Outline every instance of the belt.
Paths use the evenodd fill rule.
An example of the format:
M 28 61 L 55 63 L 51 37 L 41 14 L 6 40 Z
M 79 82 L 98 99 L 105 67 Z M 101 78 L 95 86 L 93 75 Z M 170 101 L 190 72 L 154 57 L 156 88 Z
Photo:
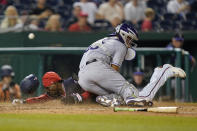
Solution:
M 86 64 L 87 66 L 88 64 L 98 61 L 96 59 L 92 59 L 94 60 L 87 61 Z

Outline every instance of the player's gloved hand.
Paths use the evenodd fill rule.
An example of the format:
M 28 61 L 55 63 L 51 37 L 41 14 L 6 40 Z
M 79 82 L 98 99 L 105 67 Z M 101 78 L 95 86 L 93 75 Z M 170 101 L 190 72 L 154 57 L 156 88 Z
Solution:
M 25 102 L 25 100 L 18 99 L 14 99 L 12 102 L 13 105 L 22 104 L 26 103 Z
M 80 95 L 77 93 L 72 93 L 71 95 L 67 96 L 61 98 L 62 103 L 67 104 L 74 104 L 81 103 L 82 102 L 82 98 L 81 95 Z
M 80 103 L 82 102 L 82 98 L 81 95 L 80 95 L 77 93 L 73 93 L 72 95 L 71 93 L 71 97 L 73 97 L 74 101 L 75 104 Z

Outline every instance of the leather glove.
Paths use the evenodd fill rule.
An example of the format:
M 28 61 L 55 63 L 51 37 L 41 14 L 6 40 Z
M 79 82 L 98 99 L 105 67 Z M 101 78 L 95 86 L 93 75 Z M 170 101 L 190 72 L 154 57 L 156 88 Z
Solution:
M 25 102 L 25 100 L 19 99 L 14 99 L 12 102 L 13 105 L 22 104 L 26 103 Z

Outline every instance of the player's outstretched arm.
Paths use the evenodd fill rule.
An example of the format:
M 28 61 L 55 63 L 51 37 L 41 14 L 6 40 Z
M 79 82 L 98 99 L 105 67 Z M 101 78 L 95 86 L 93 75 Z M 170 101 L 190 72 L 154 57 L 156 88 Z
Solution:
M 34 97 L 26 99 L 25 102 L 26 103 L 30 104 L 34 103 L 38 103 L 45 102 L 52 99 L 51 97 L 46 94 L 44 94 L 37 97 Z
M 38 103 L 45 102 L 52 99 L 51 97 L 46 94 L 42 94 L 44 95 L 41 95 L 37 97 L 27 98 L 26 100 L 20 99 L 14 99 L 12 102 L 12 104 L 15 104 L 13 105 L 17 104 L 21 104 L 28 103 L 26 104 Z

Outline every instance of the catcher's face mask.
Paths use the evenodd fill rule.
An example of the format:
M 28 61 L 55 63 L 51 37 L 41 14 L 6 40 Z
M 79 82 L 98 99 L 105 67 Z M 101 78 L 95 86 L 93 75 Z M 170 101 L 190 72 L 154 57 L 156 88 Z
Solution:
M 128 49 L 129 48 L 136 48 L 137 46 L 138 45 L 134 42 L 133 42 L 132 38 L 128 36 L 126 40 L 126 43 L 125 43 Z

